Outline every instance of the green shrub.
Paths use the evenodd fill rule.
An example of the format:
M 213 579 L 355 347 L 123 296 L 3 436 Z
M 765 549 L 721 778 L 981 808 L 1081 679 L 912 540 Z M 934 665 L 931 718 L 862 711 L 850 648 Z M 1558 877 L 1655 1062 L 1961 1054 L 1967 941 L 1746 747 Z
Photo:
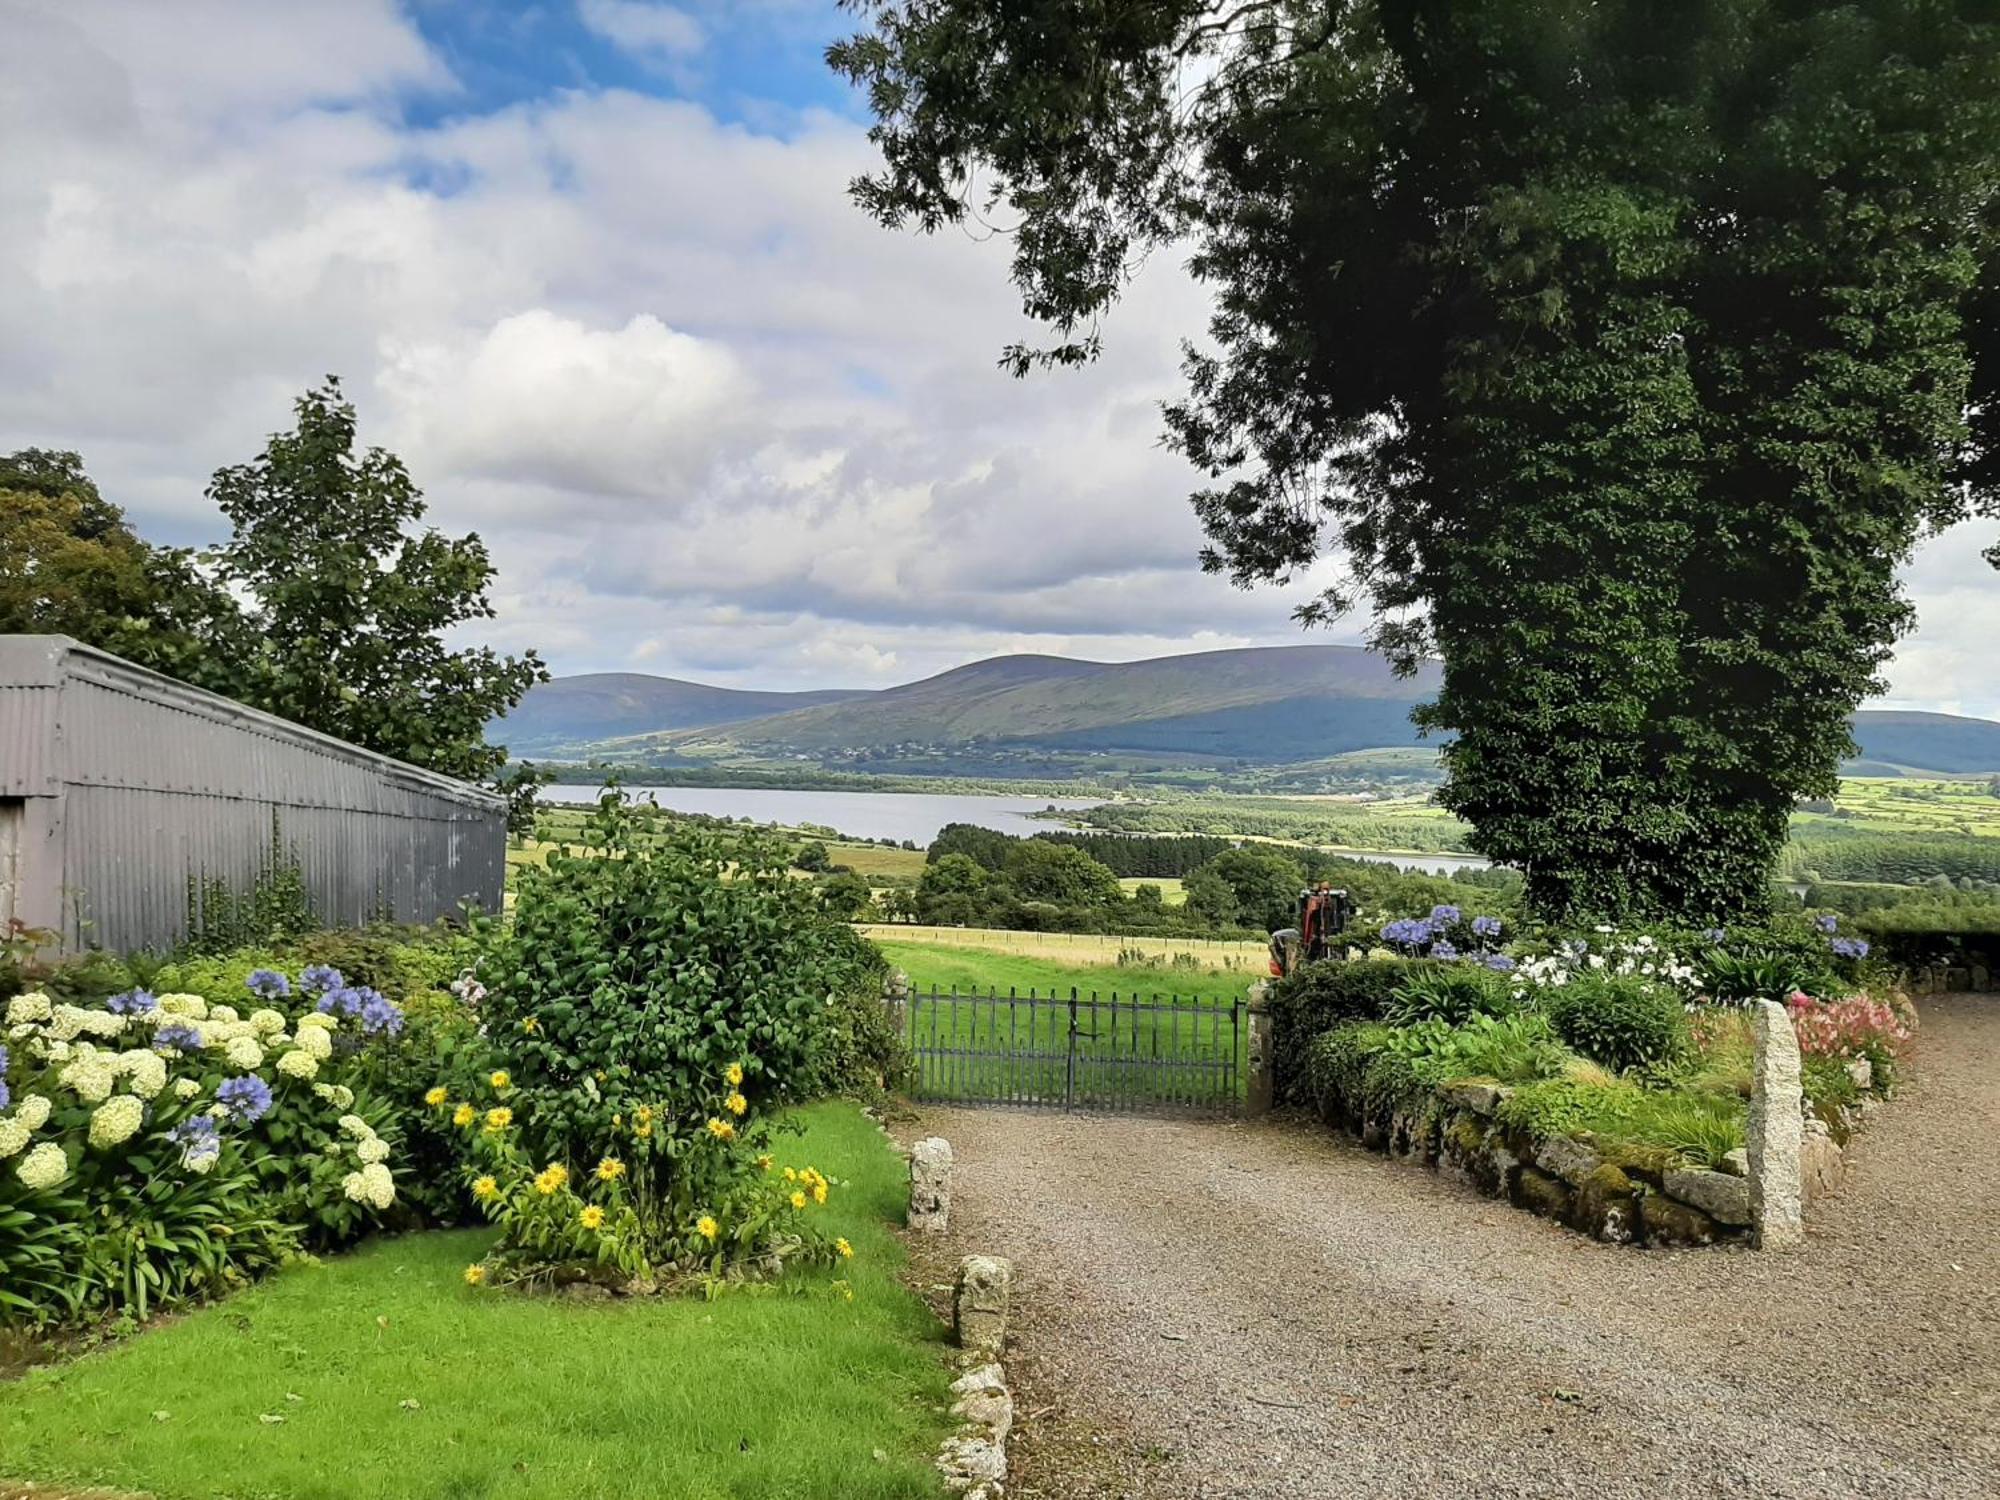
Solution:
M 1388 959 L 1384 960 L 1329 960 L 1305 965 L 1272 984 L 1269 997 L 1276 1092 L 1281 1102 L 1304 1104 L 1311 1102 L 1307 1078 L 1308 1053 L 1322 1033 L 1343 1022 L 1382 1020 L 1397 990 L 1412 972 L 1431 965 L 1421 960 Z
M 1350 1022 L 1330 1028 L 1315 1039 L 1309 1050 L 1304 1087 L 1307 1097 L 1323 1118 L 1333 1119 L 1344 1108 L 1360 1109 L 1363 1080 L 1369 1062 L 1386 1048 L 1393 1033 L 1391 1028 L 1376 1022 Z
M 1518 1088 L 1501 1103 L 1496 1115 L 1501 1123 L 1541 1139 L 1589 1135 L 1601 1149 L 1624 1145 L 1666 1149 L 1698 1165 L 1716 1168 L 1730 1152 L 1744 1146 L 1748 1109 L 1741 1098 L 1715 1092 L 1647 1089 L 1627 1081 L 1598 1083 L 1560 1076 Z
M 1668 1064 L 1685 1055 L 1690 1043 L 1688 1025 L 1681 997 L 1672 988 L 1635 976 L 1602 976 L 1586 973 L 1545 994 L 1541 1007 L 1564 1044 L 1615 1071 Z
M 1573 1056 L 1557 1039 L 1546 1017 L 1531 1013 L 1500 1017 L 1476 1015 L 1460 1026 L 1436 1018 L 1390 1033 L 1389 1048 L 1411 1059 L 1425 1078 L 1437 1084 L 1456 1078 L 1490 1078 L 1510 1085 L 1557 1076 Z
M 1519 1009 L 1509 977 L 1475 963 L 1449 962 L 1412 967 L 1397 987 L 1383 1017 L 1394 1025 L 1404 1026 L 1435 1019 L 1456 1027 L 1476 1016 L 1507 1016 Z
M 1409 1112 L 1429 1095 L 1430 1085 L 1411 1059 L 1387 1048 L 1369 1057 L 1363 1072 L 1359 1102 L 1363 1119 L 1384 1124 L 1392 1115 Z

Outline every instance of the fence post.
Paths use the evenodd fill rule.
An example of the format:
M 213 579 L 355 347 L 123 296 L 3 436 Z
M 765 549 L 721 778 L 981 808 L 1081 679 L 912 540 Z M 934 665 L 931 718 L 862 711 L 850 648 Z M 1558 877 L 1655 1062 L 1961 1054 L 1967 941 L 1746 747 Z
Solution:
M 1245 1101 L 1245 1117 L 1254 1118 L 1270 1113 L 1274 1102 L 1273 1050 L 1267 984 L 1260 982 L 1250 987 L 1248 1001 L 1248 1072 Z
M 1802 1178 L 1803 1103 L 1800 1053 L 1794 1028 L 1784 1004 L 1762 999 L 1749 1008 L 1753 1037 L 1753 1083 L 1747 1133 L 1750 1199 L 1754 1242 L 1758 1249 L 1783 1249 L 1803 1243 Z
M 884 1002 L 888 1018 L 898 1037 L 908 1040 L 908 1003 L 911 985 L 907 974 L 899 969 L 891 971 L 884 982 Z

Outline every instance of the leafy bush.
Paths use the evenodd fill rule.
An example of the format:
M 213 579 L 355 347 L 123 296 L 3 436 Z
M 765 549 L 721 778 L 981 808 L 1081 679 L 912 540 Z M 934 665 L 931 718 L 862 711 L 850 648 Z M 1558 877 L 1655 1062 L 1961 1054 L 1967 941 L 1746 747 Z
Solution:
M 1303 965 L 1271 986 L 1269 995 L 1276 1090 L 1281 1101 L 1307 1103 L 1307 1055 L 1317 1039 L 1331 1027 L 1346 1021 L 1383 1019 L 1397 991 L 1412 972 L 1424 966 L 1421 960 L 1384 959 L 1347 961 L 1333 960 Z
M 1327 1029 L 1314 1039 L 1309 1049 L 1302 1089 L 1323 1118 L 1333 1119 L 1343 1107 L 1359 1108 L 1364 1077 L 1370 1060 L 1387 1048 L 1393 1030 L 1378 1022 L 1350 1022 Z
M 1671 1063 L 1685 1054 L 1689 1044 L 1689 1031 L 1683 1003 L 1677 992 L 1665 985 L 1632 976 L 1581 975 L 1543 997 L 1542 1006 L 1558 1036 L 1570 1047 L 1616 1071 Z
M 1479 1077 L 1514 1084 L 1557 1076 L 1571 1060 L 1572 1054 L 1558 1041 L 1546 1017 L 1533 1013 L 1498 1017 L 1480 1014 L 1459 1025 L 1438 1018 L 1389 1032 L 1388 1048 L 1410 1059 L 1428 1081 L 1439 1084 L 1453 1079 Z
M 1519 1008 L 1508 976 L 1474 963 L 1450 962 L 1411 967 L 1397 987 L 1386 1010 L 1385 1019 L 1398 1026 L 1432 1019 L 1457 1026 L 1476 1016 L 1506 1016 Z
M 1714 1167 L 1745 1142 L 1747 1107 L 1739 1097 L 1702 1091 L 1649 1089 L 1627 1081 L 1597 1082 L 1566 1076 L 1525 1085 L 1503 1100 L 1496 1115 L 1500 1122 L 1541 1139 L 1587 1135 L 1602 1148 L 1629 1145 L 1667 1149 L 1698 1165 Z

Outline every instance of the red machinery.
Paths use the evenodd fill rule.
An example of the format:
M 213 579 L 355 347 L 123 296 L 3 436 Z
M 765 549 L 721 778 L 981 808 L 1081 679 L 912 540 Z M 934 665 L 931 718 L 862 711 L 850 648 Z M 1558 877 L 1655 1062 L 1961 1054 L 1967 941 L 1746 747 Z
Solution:
M 1300 963 L 1322 960 L 1340 951 L 1339 939 L 1357 908 L 1346 889 L 1334 889 L 1325 881 L 1300 894 L 1298 926 L 1272 933 L 1270 947 L 1270 973 L 1279 978 L 1289 973 Z

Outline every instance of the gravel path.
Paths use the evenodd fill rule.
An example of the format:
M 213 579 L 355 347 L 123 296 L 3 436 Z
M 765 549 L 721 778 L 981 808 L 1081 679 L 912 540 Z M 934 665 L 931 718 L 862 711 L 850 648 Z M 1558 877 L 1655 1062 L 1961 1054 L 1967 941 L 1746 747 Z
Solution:
M 922 1252 L 929 1270 L 975 1248 L 1016 1260 L 1018 1347 L 1008 1355 L 1023 1418 L 1015 1445 L 1016 1497 L 1146 1497 L 1524 1496 L 1993 1497 L 2000 1482 L 2000 997 L 1949 996 L 1925 1003 L 1917 1081 L 1857 1142 L 1844 1190 L 1814 1206 L 1805 1250 L 1779 1256 L 1736 1250 L 1648 1251 L 1604 1246 L 1305 1125 L 1195 1123 L 931 1108 L 909 1130 L 948 1136 L 956 1154 L 951 1242 Z

